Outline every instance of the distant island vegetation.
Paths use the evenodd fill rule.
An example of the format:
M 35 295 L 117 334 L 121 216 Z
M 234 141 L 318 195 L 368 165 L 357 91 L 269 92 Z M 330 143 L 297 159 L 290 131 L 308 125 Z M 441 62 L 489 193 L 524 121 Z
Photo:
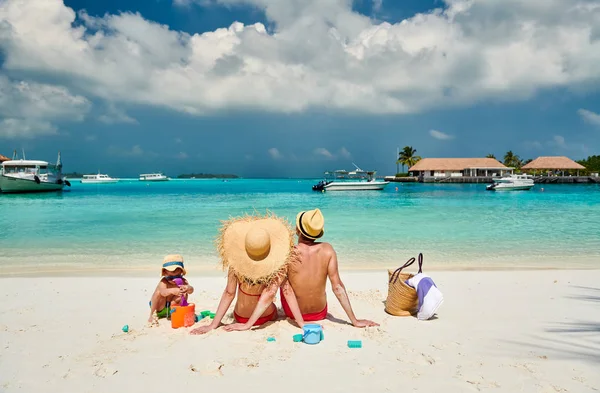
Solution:
M 220 179 L 236 179 L 240 177 L 234 174 L 209 174 L 199 173 L 197 174 L 193 173 L 191 174 L 182 174 L 177 176 L 178 179 L 209 179 L 213 178 Z M 65 177 L 73 179 L 82 178 L 84 174 L 76 172 L 67 173 L 63 174 Z
M 213 178 L 234 179 L 239 178 L 239 176 L 232 174 L 209 174 L 199 173 L 197 174 L 193 173 L 191 174 L 181 174 L 176 177 L 179 179 L 190 179 L 194 178 L 199 179 Z

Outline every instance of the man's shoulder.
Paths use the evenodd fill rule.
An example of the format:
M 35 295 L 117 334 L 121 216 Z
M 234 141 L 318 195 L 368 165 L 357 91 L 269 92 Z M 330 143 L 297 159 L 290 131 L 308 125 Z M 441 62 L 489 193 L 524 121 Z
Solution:
M 334 248 L 333 247 L 330 243 L 326 242 L 319 242 L 314 244 L 321 250 L 329 253 L 334 252 Z

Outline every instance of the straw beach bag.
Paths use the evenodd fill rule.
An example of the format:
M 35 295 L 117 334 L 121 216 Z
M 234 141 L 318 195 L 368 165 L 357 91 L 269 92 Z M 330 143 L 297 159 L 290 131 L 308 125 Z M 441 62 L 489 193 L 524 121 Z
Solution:
M 410 266 L 416 261 L 414 257 L 407 261 L 404 265 L 394 271 L 388 270 L 389 279 L 388 286 L 388 294 L 386 302 L 385 311 L 389 314 L 396 316 L 407 316 L 416 314 L 418 310 L 418 299 L 416 290 L 404 282 L 415 275 L 408 273 L 402 273 L 402 270 Z M 418 257 L 419 270 L 418 273 L 422 273 L 423 256 L 421 252 Z

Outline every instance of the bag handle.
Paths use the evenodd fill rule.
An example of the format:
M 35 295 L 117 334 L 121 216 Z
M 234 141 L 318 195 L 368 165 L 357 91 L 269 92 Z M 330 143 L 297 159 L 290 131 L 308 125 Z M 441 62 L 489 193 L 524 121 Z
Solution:
M 395 270 L 390 277 L 389 282 L 390 283 L 395 283 L 397 280 L 401 271 L 405 268 L 411 265 L 415 262 L 415 259 L 416 258 L 412 257 L 401 267 Z M 419 268 L 418 273 L 422 273 L 423 258 L 423 254 L 419 252 L 418 258 L 418 262 Z
M 397 280 L 401 271 L 405 268 L 411 265 L 415 262 L 415 258 L 413 257 L 412 257 L 402 266 L 400 268 L 396 269 L 390 277 L 389 282 L 391 284 L 393 280 L 394 285 Z

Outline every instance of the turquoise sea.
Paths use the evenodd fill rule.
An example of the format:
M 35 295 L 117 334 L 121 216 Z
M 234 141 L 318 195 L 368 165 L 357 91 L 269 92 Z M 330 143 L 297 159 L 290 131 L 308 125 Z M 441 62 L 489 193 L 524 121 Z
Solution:
M 448 268 L 483 267 L 594 267 L 600 265 L 600 185 L 537 185 L 530 192 L 487 192 L 484 184 L 408 184 L 392 183 L 383 191 L 313 193 L 310 187 L 320 179 L 233 179 L 225 182 L 221 180 L 174 180 L 162 183 L 149 183 L 125 179 L 117 184 L 94 185 L 82 184 L 74 180 L 70 191 L 48 194 L 0 195 L 0 271 L 5 272 L 27 268 L 55 269 L 60 268 L 156 268 L 167 253 L 182 253 L 190 269 L 211 269 L 217 264 L 214 241 L 221 220 L 245 213 L 272 211 L 293 223 L 298 210 L 320 207 L 327 221 L 323 241 L 331 242 L 337 251 L 342 268 L 371 268 L 394 267 L 420 252 L 424 253 L 425 267 Z

